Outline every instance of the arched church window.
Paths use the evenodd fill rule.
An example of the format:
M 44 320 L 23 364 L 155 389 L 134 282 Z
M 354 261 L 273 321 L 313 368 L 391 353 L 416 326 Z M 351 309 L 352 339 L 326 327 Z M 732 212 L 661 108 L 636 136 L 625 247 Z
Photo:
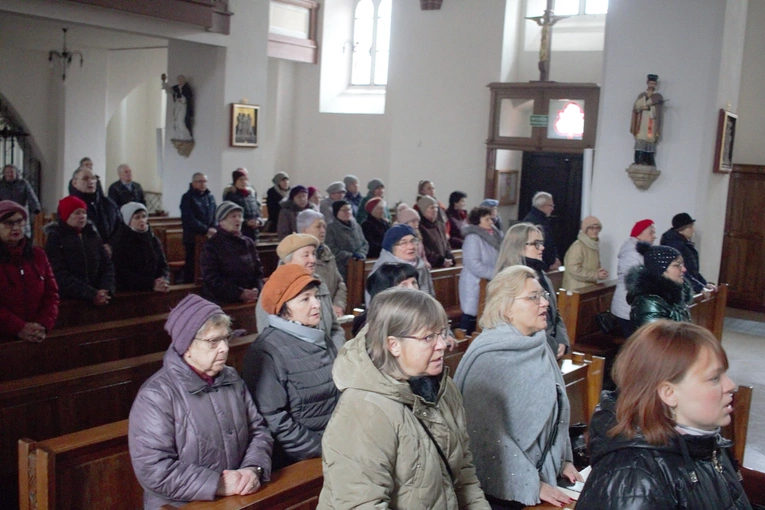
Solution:
M 589 15 L 598 14 L 603 14 L 607 13 L 608 7 L 608 0 L 555 0 L 553 10 L 556 15 L 567 16 L 573 16 L 585 14 Z
M 351 77 L 351 86 L 385 86 L 387 81 L 390 35 L 392 0 L 359 0 L 354 11 L 353 46 Z

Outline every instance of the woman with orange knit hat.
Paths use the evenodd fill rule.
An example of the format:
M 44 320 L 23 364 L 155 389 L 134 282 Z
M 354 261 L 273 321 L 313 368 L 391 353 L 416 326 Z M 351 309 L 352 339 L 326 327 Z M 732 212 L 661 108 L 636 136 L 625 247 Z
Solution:
M 321 282 L 299 264 L 286 264 L 278 267 L 265 284 L 260 295 L 260 304 L 268 315 L 268 325 L 248 349 L 243 362 L 242 375 L 275 440 L 273 459 L 274 470 L 302 460 L 321 456 L 321 442 L 324 430 L 334 410 L 339 394 L 332 379 L 332 368 L 338 350 L 327 334 L 318 327 L 321 321 L 321 304 L 317 295 Z

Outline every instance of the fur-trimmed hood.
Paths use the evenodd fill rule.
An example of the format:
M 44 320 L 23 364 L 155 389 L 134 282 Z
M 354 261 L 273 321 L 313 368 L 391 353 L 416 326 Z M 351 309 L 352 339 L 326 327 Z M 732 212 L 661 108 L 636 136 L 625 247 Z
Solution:
M 656 295 L 665 301 L 669 304 L 679 304 L 683 302 L 683 295 L 685 284 L 678 284 L 671 280 L 663 276 L 656 275 L 646 270 L 645 266 L 641 265 L 631 269 L 628 273 L 625 280 L 627 291 L 627 301 L 630 305 L 638 295 Z

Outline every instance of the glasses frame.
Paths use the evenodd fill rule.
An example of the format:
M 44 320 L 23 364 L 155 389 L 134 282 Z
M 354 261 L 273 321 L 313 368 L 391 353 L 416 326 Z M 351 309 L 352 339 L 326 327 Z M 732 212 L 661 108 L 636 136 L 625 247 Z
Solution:
M 430 344 L 437 340 L 438 337 L 445 339 L 448 338 L 450 331 L 448 326 L 445 326 L 441 331 L 427 335 L 424 337 L 418 337 L 414 336 L 404 335 L 399 336 L 399 338 L 404 338 L 417 340 L 424 343 Z
M 233 333 L 229 332 L 226 336 L 217 338 L 209 339 L 202 338 L 198 337 L 194 337 L 194 341 L 195 340 L 206 343 L 208 347 L 211 351 L 215 350 L 219 348 L 221 342 L 226 342 L 227 345 L 229 345 L 233 337 Z
M 538 293 L 534 293 L 528 296 L 518 297 L 515 299 L 521 299 L 530 301 L 534 303 L 538 306 L 541 305 L 541 299 L 544 298 L 549 304 L 551 295 L 548 291 L 543 291 Z
M 411 245 L 416 246 L 421 242 L 419 238 L 414 237 L 414 238 L 408 241 L 401 241 L 401 240 L 394 244 L 394 246 L 401 247 Z
M 537 249 L 544 247 L 544 240 L 536 240 L 532 242 L 527 242 L 526 241 L 525 246 L 532 246 L 532 245 Z
M 1 222 L 4 226 L 10 229 L 12 229 L 15 227 L 19 227 L 23 229 L 26 225 L 28 220 L 23 218 L 21 218 L 21 219 L 13 221 L 9 220 L 5 220 Z

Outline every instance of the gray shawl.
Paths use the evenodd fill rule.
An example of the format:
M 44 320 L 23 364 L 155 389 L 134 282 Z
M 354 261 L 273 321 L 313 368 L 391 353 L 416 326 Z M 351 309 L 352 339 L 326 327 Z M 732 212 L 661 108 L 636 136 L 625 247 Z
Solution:
M 493 227 L 492 233 L 490 233 L 486 230 L 476 225 L 469 224 L 462 227 L 462 232 L 463 238 L 470 234 L 476 234 L 499 252 L 503 237 L 502 232 L 494 226 Z
M 534 505 L 539 503 L 540 476 L 536 468 L 557 414 L 556 385 L 562 393 L 561 421 L 557 435 L 541 469 L 541 479 L 554 487 L 565 462 L 573 460 L 568 433 L 570 409 L 561 372 L 551 351 L 547 345 L 545 331 L 524 337 L 513 325 L 505 324 L 496 328 L 484 330 L 472 343 L 460 363 L 454 377 L 454 381 L 462 393 L 476 472 L 482 487 L 486 493 L 498 498 Z

